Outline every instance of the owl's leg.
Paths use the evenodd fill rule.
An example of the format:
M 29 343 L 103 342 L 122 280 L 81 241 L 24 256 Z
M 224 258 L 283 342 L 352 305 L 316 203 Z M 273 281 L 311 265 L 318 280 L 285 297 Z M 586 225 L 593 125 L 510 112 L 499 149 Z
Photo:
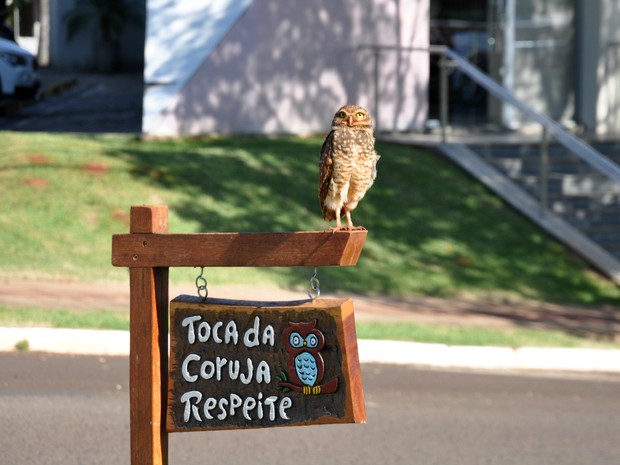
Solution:
M 341 216 L 341 208 L 337 208 L 335 213 L 336 219 L 336 229 L 338 230 L 342 229 Z
M 345 215 L 347 224 L 346 229 L 349 230 L 353 230 L 354 228 L 351 217 L 351 214 L 349 210 L 345 210 Z

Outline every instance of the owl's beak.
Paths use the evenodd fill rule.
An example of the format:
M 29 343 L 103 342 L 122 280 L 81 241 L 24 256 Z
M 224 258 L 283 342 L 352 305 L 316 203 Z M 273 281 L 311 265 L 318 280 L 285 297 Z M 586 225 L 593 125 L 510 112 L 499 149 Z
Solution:
M 307 342 L 305 340 L 303 343 L 303 346 L 307 346 Z
M 351 126 L 353 125 L 354 120 L 354 116 L 352 115 L 350 115 L 347 120 L 348 125 Z

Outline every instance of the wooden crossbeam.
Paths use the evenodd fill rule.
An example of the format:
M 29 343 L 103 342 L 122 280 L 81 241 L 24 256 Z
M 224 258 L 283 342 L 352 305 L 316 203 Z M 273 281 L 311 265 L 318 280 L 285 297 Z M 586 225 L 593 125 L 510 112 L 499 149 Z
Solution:
M 112 264 L 116 266 L 131 267 L 193 267 L 197 266 L 280 267 L 311 266 L 353 266 L 357 263 L 367 235 L 367 230 L 339 231 L 267 233 L 215 233 L 193 234 L 124 234 L 114 235 L 112 241 Z

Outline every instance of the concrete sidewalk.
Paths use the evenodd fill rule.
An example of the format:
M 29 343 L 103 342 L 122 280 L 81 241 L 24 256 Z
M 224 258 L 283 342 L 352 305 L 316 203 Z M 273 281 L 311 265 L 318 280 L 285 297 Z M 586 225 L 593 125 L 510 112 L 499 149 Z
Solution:
M 620 350 L 540 348 L 525 347 L 516 349 L 499 347 L 450 346 L 442 344 L 429 344 L 395 341 L 358 340 L 360 363 L 377 363 L 426 366 L 441 368 L 477 369 L 500 370 L 533 370 L 602 373 L 620 373 Z M 127 356 L 129 352 L 129 331 L 108 331 L 38 328 L 0 328 L 0 351 L 13 351 L 18 344 L 28 344 L 28 350 L 55 353 L 112 356 Z

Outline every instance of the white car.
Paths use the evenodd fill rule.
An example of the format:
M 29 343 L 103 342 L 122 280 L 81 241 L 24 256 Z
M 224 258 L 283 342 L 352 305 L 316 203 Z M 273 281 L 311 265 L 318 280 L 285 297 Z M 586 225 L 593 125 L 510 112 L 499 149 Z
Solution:
M 31 53 L 24 49 L 14 42 L 6 39 L 0 39 L 0 96 L 13 96 L 34 97 L 41 84 L 40 76 L 37 71 L 38 67 L 36 58 Z

